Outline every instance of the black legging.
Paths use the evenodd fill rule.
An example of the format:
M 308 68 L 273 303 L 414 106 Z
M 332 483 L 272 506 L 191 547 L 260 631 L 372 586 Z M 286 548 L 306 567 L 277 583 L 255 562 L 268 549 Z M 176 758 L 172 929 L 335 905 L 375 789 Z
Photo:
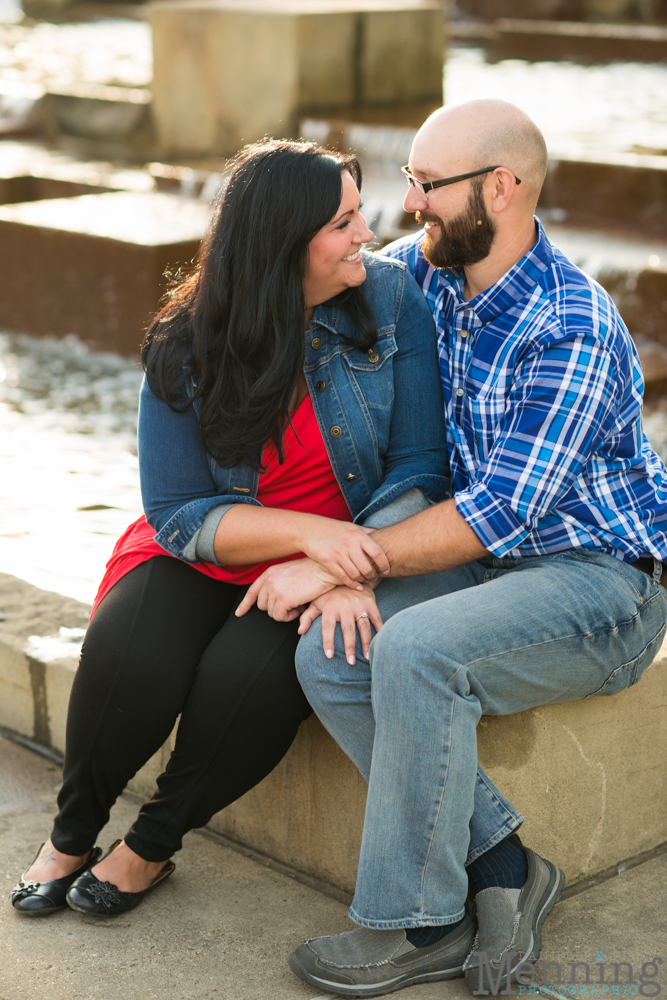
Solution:
M 300 722 L 312 713 L 296 678 L 294 663 L 298 622 L 278 623 L 256 607 L 239 619 L 233 613 L 248 588 L 211 579 L 188 565 L 168 556 L 153 558 L 132 570 L 104 597 L 87 631 L 69 705 L 64 776 L 52 838 L 55 848 L 68 855 L 86 854 L 108 819 L 111 806 L 138 770 L 167 741 L 178 715 L 182 713 L 174 750 L 152 799 L 144 805 L 125 840 L 129 847 L 148 862 L 164 861 L 181 848 L 184 833 L 207 823 L 212 815 L 252 788 L 277 765 L 293 741 Z

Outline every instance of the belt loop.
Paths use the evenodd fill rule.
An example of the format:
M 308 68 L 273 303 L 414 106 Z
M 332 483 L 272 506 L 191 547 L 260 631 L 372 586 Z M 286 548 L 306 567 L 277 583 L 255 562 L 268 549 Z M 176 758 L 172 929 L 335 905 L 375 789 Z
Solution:
M 654 558 L 654 567 L 653 578 L 657 584 L 660 584 L 664 567 L 662 562 Z

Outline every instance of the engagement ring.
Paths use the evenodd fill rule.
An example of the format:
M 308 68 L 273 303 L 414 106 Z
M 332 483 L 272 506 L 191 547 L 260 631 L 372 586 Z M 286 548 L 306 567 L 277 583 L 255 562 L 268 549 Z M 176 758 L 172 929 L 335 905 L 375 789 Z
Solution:
M 361 614 L 355 619 L 355 622 L 359 620 L 361 618 L 369 618 L 369 615 L 365 612 Z

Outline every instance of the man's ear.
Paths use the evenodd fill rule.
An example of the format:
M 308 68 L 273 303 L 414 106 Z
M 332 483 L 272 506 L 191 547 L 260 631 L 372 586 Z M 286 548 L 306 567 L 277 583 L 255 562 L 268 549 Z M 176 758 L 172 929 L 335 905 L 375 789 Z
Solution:
M 517 186 L 515 175 L 508 168 L 500 166 L 494 171 L 491 180 L 491 211 L 497 213 L 504 211 L 510 203 L 515 190 Z

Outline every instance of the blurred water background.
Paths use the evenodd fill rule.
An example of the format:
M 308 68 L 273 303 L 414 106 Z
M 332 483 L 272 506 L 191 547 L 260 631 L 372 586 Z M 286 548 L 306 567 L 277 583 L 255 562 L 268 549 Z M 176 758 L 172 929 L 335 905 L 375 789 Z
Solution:
M 0 333 L 0 566 L 38 586 L 91 602 L 116 537 L 141 511 L 135 436 L 137 400 L 142 375 L 137 361 L 93 351 L 72 335 L 62 340 Z M 483 50 L 470 47 L 452 47 L 445 67 L 445 92 L 448 103 L 491 95 L 514 101 L 531 114 L 545 133 L 552 154 L 638 153 L 667 154 L 667 65 L 623 62 L 588 67 L 566 62 L 529 63 L 518 59 L 487 63 Z M 0 0 L 0 118 L 9 114 L 19 88 L 31 84 L 37 92 L 48 86 L 86 82 L 125 87 L 148 87 L 152 77 L 150 27 L 142 20 L 106 19 L 82 23 L 22 23 L 15 0 Z M 646 406 L 645 425 L 648 436 L 663 458 L 667 458 L 667 400 Z

